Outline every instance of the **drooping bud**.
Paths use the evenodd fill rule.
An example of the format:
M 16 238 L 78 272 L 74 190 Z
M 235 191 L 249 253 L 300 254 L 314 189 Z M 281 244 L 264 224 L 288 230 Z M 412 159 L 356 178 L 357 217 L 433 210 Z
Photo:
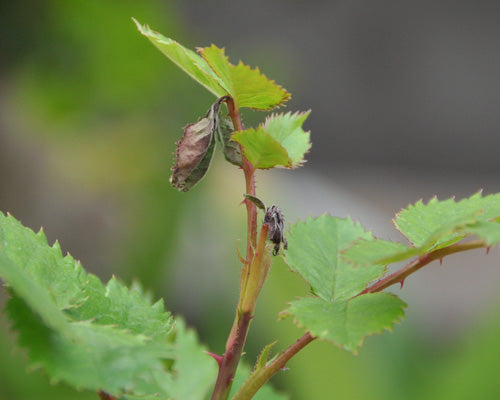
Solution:
M 176 144 L 176 162 L 172 169 L 172 175 L 170 179 L 171 184 L 178 189 L 183 191 L 187 191 L 203 178 L 208 169 L 214 153 L 215 147 L 215 137 L 218 126 L 218 113 L 221 102 L 225 98 L 221 98 L 212 105 L 206 115 L 194 123 L 186 126 L 182 137 Z

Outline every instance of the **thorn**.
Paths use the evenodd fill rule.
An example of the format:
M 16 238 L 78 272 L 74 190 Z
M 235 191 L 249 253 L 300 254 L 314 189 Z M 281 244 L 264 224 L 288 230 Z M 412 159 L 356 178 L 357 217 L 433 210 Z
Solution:
M 405 280 L 406 279 L 402 279 L 399 283 L 400 283 L 400 289 L 403 289 L 404 284 Z
M 442 267 L 443 263 L 443 258 L 440 258 L 440 264 Z
M 240 261 L 243 265 L 246 265 L 247 264 L 247 260 L 243 258 L 238 248 L 239 247 L 236 247 L 237 255 Z
M 280 369 L 282 371 L 286 371 L 290 370 L 290 368 L 285 366 Z
M 217 354 L 208 351 L 204 351 L 204 352 L 212 357 L 218 363 L 219 367 L 221 369 L 223 358 L 224 357 Z
M 491 247 L 489 245 L 486 249 L 486 255 L 488 255 L 490 251 Z

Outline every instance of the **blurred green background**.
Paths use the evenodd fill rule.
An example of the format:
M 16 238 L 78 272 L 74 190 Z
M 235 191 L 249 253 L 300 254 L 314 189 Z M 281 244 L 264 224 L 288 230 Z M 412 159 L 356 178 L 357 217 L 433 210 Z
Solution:
M 216 352 L 221 352 L 232 321 L 238 288 L 239 268 L 235 247 L 245 247 L 244 208 L 239 206 L 245 186 L 238 170 L 217 157 L 206 179 L 187 194 L 172 190 L 168 181 L 175 141 L 181 136 L 181 127 L 203 115 L 213 100 L 212 95 L 185 76 L 136 31 L 131 16 L 190 47 L 209 45 L 213 40 L 183 12 L 181 1 L 70 1 L 45 0 L 0 3 L 0 211 L 9 212 L 35 230 L 43 225 L 50 241 L 56 240 L 88 269 L 106 281 L 113 274 L 128 282 L 137 279 L 157 297 L 164 297 L 169 311 L 186 316 L 188 323 L 198 329 L 202 341 Z M 356 357 L 326 343 L 313 343 L 290 363 L 288 371 L 279 374 L 272 382 L 295 399 L 499 399 L 500 318 L 498 294 L 491 287 L 487 295 L 471 292 L 483 302 L 467 313 L 465 322 L 437 327 L 430 326 L 440 319 L 422 317 L 422 308 L 411 309 L 419 297 L 400 293 L 410 304 L 406 321 L 392 333 L 370 338 Z M 77 392 L 63 384 L 51 384 L 42 371 L 27 371 L 25 351 L 15 347 L 15 337 L 2 313 L 0 320 L 0 400 L 97 399 L 95 393 Z M 252 363 L 262 346 L 278 338 L 282 349 L 302 334 L 288 320 L 277 322 L 278 313 L 295 297 L 307 293 L 307 286 L 277 261 L 259 302 L 245 357 Z M 310 187 L 321 174 L 311 169 L 306 175 L 274 172 L 258 175 L 259 194 L 291 210 L 287 215 L 290 221 L 306 216 L 314 197 L 329 198 L 322 181 Z M 236 51 L 250 65 L 267 60 L 264 72 L 294 94 L 300 78 L 286 56 L 270 56 L 276 43 L 262 41 L 262 53 L 254 46 L 247 53 L 244 46 Z M 455 314 L 464 307 L 453 307 L 470 292 L 465 282 L 447 298 L 446 286 L 456 286 L 451 268 L 440 278 L 436 301 L 446 298 Z M 437 277 L 430 269 L 413 285 L 408 281 L 409 293 L 418 293 Z M 467 260 L 467 270 L 486 261 L 485 256 Z M 249 112 L 244 115 L 246 122 L 259 120 L 264 114 Z M 366 210 L 379 214 L 388 221 L 383 207 Z M 498 260 L 498 253 L 492 250 L 487 262 Z M 348 187 L 348 196 L 356 197 L 356 188 Z M 326 133 L 312 131 L 313 145 L 315 136 Z M 2 292 L 0 303 L 6 302 Z

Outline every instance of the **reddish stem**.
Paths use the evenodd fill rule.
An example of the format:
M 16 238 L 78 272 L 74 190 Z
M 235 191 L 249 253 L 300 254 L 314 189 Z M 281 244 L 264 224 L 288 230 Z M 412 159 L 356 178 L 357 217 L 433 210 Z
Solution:
M 255 394 L 275 373 L 284 368 L 289 360 L 308 344 L 316 338 L 308 332 L 300 338 L 272 362 L 264 367 L 256 369 L 245 382 L 231 400 L 247 400 L 252 398 Z
M 478 240 L 456 244 L 436 250 L 430 253 L 424 255 L 410 262 L 406 266 L 395 272 L 386 276 L 368 287 L 365 290 L 358 294 L 358 296 L 367 293 L 372 293 L 381 291 L 390 286 L 396 283 L 400 283 L 402 284 L 407 277 L 426 265 L 436 260 L 440 260 L 445 256 L 464 251 L 485 247 L 485 242 Z
M 99 398 L 101 400 L 118 400 L 114 397 L 113 397 L 105 392 L 104 391 L 100 391 L 98 392 Z
M 252 201 L 245 200 L 247 212 L 247 247 L 246 262 L 241 274 L 240 297 L 234 321 L 226 343 L 226 348 L 219 366 L 219 372 L 212 396 L 210 400 L 226 400 L 229 394 L 234 376 L 236 370 L 243 350 L 252 316 L 253 309 L 242 311 L 241 304 L 249 300 L 244 297 L 246 293 L 245 289 L 250 275 L 250 270 L 255 255 L 254 250 L 257 246 L 257 210 L 255 205 Z M 243 156 L 243 163 L 242 167 L 245 178 L 246 193 L 255 196 L 255 181 L 254 174 L 255 170 L 251 163 Z M 239 113 L 232 98 L 228 97 L 225 101 L 227 105 L 230 116 L 232 120 L 235 131 L 239 131 L 244 129 Z M 264 252 L 264 248 L 260 249 L 260 240 L 259 242 L 259 250 Z

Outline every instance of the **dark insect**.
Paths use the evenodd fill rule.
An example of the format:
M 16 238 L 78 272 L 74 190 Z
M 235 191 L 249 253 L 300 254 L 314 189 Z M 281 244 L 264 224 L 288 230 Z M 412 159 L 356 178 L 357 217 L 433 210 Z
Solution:
M 268 236 L 269 240 L 274 244 L 273 254 L 274 256 L 278 255 L 280 248 L 280 244 L 283 243 L 284 250 L 288 248 L 288 244 L 286 239 L 284 235 L 284 227 L 285 223 L 283 214 L 277 206 L 273 205 L 267 209 L 264 219 L 264 223 L 266 223 L 269 225 Z

